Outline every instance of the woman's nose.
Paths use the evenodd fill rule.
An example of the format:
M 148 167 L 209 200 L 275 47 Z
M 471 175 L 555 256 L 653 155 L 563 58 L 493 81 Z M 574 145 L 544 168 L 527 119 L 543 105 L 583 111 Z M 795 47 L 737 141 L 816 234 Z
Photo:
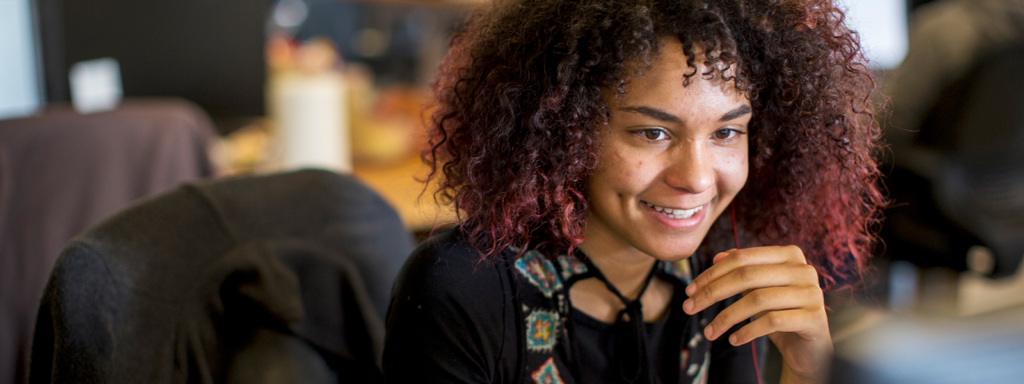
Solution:
M 664 177 L 667 184 L 674 188 L 684 190 L 690 193 L 697 194 L 705 191 L 713 185 L 715 181 L 714 163 L 709 150 L 696 143 L 691 143 L 684 148 L 680 148 L 672 153 L 669 167 L 666 169 Z

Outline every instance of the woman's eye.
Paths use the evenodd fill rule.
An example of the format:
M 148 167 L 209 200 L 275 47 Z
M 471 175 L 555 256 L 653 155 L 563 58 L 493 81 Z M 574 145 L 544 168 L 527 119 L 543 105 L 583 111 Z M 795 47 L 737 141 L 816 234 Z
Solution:
M 722 140 L 727 140 L 733 138 L 742 132 L 732 129 L 721 129 L 716 131 L 715 131 L 713 135 L 715 139 Z
M 662 140 L 667 138 L 667 134 L 661 129 L 645 129 L 638 132 L 645 138 L 652 141 L 657 140 Z

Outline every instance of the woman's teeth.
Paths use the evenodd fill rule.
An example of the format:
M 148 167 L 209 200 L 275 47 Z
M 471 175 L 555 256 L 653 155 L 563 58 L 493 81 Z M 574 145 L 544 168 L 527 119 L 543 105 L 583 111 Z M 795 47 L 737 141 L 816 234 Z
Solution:
M 703 205 L 690 209 L 675 209 L 657 206 L 646 202 L 644 202 L 645 204 L 666 216 L 673 219 L 683 219 L 691 217 L 703 208 Z

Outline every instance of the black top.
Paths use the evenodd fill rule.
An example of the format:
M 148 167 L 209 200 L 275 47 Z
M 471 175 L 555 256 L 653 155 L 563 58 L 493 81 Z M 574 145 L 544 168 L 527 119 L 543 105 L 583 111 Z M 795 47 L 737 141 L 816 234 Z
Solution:
M 571 317 L 575 325 L 576 335 L 574 339 L 579 346 L 580 365 L 586 368 L 581 370 L 581 383 L 625 383 L 613 363 L 618 359 L 613 325 L 596 319 L 580 311 L 573 311 Z M 668 383 L 679 382 L 680 356 L 680 343 L 665 343 L 651 342 L 646 349 L 655 374 L 660 383 Z M 686 314 L 677 308 L 681 308 L 682 302 L 677 294 L 664 317 L 654 322 L 644 323 L 644 329 L 647 340 L 681 340 L 683 320 Z
M 618 373 L 614 325 L 599 321 L 573 309 L 567 293 L 574 282 L 596 276 L 574 255 L 545 256 L 531 250 L 516 260 L 514 250 L 508 250 L 493 261 L 480 261 L 480 254 L 461 238 L 457 231 L 449 230 L 432 237 L 415 250 L 400 274 L 394 289 L 388 314 L 383 370 L 388 383 L 627 383 Z M 730 331 L 714 342 L 705 341 L 701 330 L 718 312 L 739 297 L 716 304 L 691 317 L 680 310 L 692 271 L 698 273 L 704 269 L 700 257 L 691 257 L 678 263 L 658 262 L 654 277 L 673 283 L 675 290 L 669 311 L 658 321 L 645 324 L 647 361 L 653 365 L 654 381 L 662 384 L 715 382 L 756 383 L 750 345 L 730 346 L 727 341 Z

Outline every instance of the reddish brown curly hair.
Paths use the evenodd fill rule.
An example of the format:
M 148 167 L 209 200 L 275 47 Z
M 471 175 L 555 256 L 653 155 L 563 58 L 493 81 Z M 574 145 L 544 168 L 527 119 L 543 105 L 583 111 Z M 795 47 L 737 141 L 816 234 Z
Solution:
M 879 134 L 868 97 L 875 84 L 862 58 L 857 36 L 844 25 L 844 13 L 829 0 L 499 0 L 473 14 L 453 40 L 434 87 L 437 108 L 432 117 L 430 147 L 423 155 L 440 184 L 436 197 L 453 205 L 462 218 L 461 231 L 488 259 L 510 246 L 547 248 L 555 253 L 566 252 L 583 241 L 588 204 L 585 180 L 598 163 L 598 130 L 608 119 L 608 109 L 601 99 L 603 88 L 616 87 L 621 94 L 629 80 L 649 67 L 652 56 L 659 53 L 659 37 L 674 36 L 681 41 L 690 66 L 701 60 L 711 72 L 701 75 L 712 77 L 735 65 L 736 77 L 725 77 L 749 97 L 754 112 L 749 126 L 751 170 L 747 184 L 734 201 L 745 245 L 796 244 L 819 270 L 826 288 L 845 282 L 859 281 L 884 201 L 873 156 Z M 721 250 L 732 247 L 726 214 L 705 238 L 704 247 Z

